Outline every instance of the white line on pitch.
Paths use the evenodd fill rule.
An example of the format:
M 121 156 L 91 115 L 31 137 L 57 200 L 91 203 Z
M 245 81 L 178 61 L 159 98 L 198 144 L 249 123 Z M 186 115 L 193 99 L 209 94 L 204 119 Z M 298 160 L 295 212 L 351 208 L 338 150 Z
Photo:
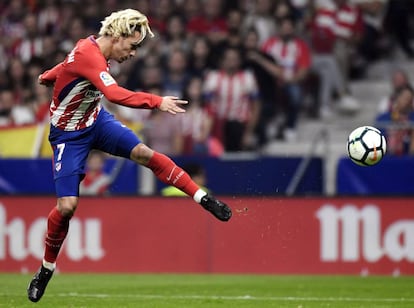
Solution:
M 59 293 L 58 296 L 63 297 L 79 297 L 102 298 L 126 298 L 149 299 L 173 299 L 184 300 L 188 299 L 213 300 L 239 300 L 262 301 L 302 301 L 317 302 L 321 301 L 338 302 L 390 302 L 388 303 L 414 302 L 414 298 L 367 298 L 359 297 L 361 298 L 347 297 L 312 297 L 290 296 L 253 296 L 249 295 L 237 296 L 191 295 L 167 295 L 145 294 L 122 294 L 80 293 Z

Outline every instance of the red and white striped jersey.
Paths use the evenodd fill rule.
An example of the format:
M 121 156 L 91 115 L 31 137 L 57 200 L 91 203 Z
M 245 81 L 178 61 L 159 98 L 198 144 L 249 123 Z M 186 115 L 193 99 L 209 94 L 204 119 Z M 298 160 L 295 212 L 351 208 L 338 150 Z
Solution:
M 159 107 L 163 97 L 141 92 L 133 92 L 118 86 L 114 78 L 110 75 L 108 62 L 103 55 L 94 37 L 91 36 L 79 41 L 63 62 L 57 65 L 50 70 L 43 73 L 40 78 L 45 82 L 54 83 L 53 98 L 50 107 L 50 116 L 52 125 L 66 131 L 74 131 L 89 127 L 94 123 L 101 108 L 100 102 L 103 95 L 111 102 L 122 105 L 134 108 L 142 108 L 149 109 Z
M 337 39 L 336 34 L 336 13 L 335 8 L 327 7 L 320 7 L 315 10 L 315 13 L 309 25 L 310 31 L 310 41 L 312 46 L 312 50 L 316 53 L 334 53 L 335 44 Z
M 111 183 L 111 179 L 109 175 L 103 172 L 100 172 L 96 174 L 93 174 L 89 172 L 86 172 L 85 176 L 82 182 L 80 183 L 79 187 L 79 191 L 81 195 L 102 195 L 106 193 Z
M 337 8 L 336 15 L 336 25 L 335 32 L 338 38 L 349 39 L 357 35 L 361 35 L 364 30 L 363 27 L 363 20 L 361 12 L 358 7 L 350 4 L 345 4 Z
M 338 7 L 333 1 L 325 0 L 324 2 L 317 6 L 316 13 L 314 19 L 314 26 L 318 29 L 322 29 L 329 32 L 339 38 L 348 39 L 363 32 L 363 21 L 362 14 L 359 8 L 352 4 L 346 3 Z
M 292 76 L 300 69 L 309 69 L 311 62 L 311 53 L 309 48 L 306 42 L 299 38 L 294 38 L 286 42 L 278 37 L 273 37 L 266 41 L 262 48 L 263 52 L 264 52 L 272 57 L 278 65 L 282 67 L 284 71 L 284 76 L 288 78 Z
M 209 98 L 213 106 L 214 111 L 219 118 L 229 120 L 233 120 L 242 122 L 246 122 L 249 118 L 251 113 L 251 105 L 254 100 L 258 98 L 258 89 L 255 77 L 249 70 L 242 70 L 232 76 L 223 71 L 212 71 L 207 74 L 204 86 L 204 92 Z

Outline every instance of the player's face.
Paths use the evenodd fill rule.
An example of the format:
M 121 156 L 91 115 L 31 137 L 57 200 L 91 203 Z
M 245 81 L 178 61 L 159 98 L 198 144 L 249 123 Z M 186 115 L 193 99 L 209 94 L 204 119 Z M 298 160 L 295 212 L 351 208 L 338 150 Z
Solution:
M 127 60 L 135 55 L 141 39 L 141 35 L 139 32 L 135 32 L 133 36 L 125 37 L 121 37 L 115 41 L 114 45 L 113 46 L 113 53 L 111 58 L 115 60 L 120 63 L 125 62 L 123 61 Z

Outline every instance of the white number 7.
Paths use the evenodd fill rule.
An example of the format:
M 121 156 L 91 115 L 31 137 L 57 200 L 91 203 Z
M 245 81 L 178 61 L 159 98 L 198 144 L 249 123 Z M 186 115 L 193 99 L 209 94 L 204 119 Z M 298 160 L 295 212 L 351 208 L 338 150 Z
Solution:
M 59 152 L 58 151 L 57 161 L 60 161 L 62 158 L 63 152 L 65 147 L 65 143 L 60 143 L 62 144 L 57 144 L 57 148 Z

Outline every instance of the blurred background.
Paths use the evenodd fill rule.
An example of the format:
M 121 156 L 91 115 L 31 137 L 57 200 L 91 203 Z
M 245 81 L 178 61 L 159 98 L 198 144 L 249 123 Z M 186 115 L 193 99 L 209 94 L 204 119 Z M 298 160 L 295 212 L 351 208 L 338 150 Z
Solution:
M 17 203 L 27 203 L 33 195 L 54 197 L 48 117 L 52 89 L 37 85 L 38 74 L 64 60 L 78 40 L 97 33 L 104 17 L 119 9 L 134 8 L 148 16 L 155 38 L 145 40 L 134 59 L 121 64 L 111 61 L 111 72 L 120 85 L 134 91 L 145 91 L 161 95 L 175 95 L 189 100 L 186 114 L 174 116 L 156 111 L 129 109 L 105 101 L 105 107 L 140 136 L 149 146 L 170 156 L 213 194 L 226 196 L 238 206 L 236 219 L 246 219 L 245 202 L 253 209 L 261 209 L 261 198 L 267 198 L 266 207 L 286 196 L 295 197 L 293 204 L 307 204 L 308 197 L 329 198 L 311 204 L 309 218 L 313 220 L 315 232 L 332 213 L 336 219 L 345 219 L 348 212 L 330 212 L 330 207 L 316 218 L 318 208 L 328 202 L 338 206 L 351 204 L 357 220 L 364 216 L 365 205 L 374 203 L 379 211 L 398 205 L 413 203 L 414 187 L 413 90 L 411 81 L 414 76 L 414 2 L 401 0 L 261 0 L 222 1 L 218 0 L 84 0 L 3 0 L 0 4 L 0 198 L 8 212 L 20 216 L 22 210 L 16 210 Z M 86 177 L 81 188 L 81 194 L 98 197 L 94 202 L 120 196 L 171 196 L 175 194 L 154 178 L 151 172 L 130 162 L 93 151 L 89 157 Z M 377 126 L 386 134 L 388 149 L 386 157 L 375 167 L 359 167 L 346 158 L 347 135 L 355 128 L 364 125 Z M 392 219 L 413 219 L 413 206 L 399 208 L 401 216 Z M 335 259 L 328 248 L 320 259 L 315 245 L 315 259 L 330 262 Z M 383 205 L 383 196 L 396 198 L 394 203 Z M 285 208 L 281 213 L 269 218 L 290 217 Z M 393 222 L 388 219 L 378 228 L 382 231 Z M 264 227 L 252 213 L 251 222 Z M 340 267 L 324 268 L 324 272 L 335 271 Z M 305 265 L 301 272 L 313 272 Z M 28 196 L 21 200 L 9 197 Z M 295 209 L 295 216 L 303 211 Z M 270 270 L 280 272 L 283 267 Z
M 102 19 L 113 11 L 129 7 L 138 9 L 149 17 L 155 37 L 146 40 L 134 59 L 125 64 L 111 63 L 111 71 L 121 85 L 133 91 L 147 91 L 161 95 L 177 95 L 190 101 L 186 114 L 173 117 L 156 111 L 132 110 L 106 102 L 105 106 L 132 129 L 150 146 L 175 158 L 180 163 L 198 164 L 204 169 L 206 180 L 213 191 L 219 194 L 312 195 L 368 194 L 413 194 L 410 173 L 404 167 L 411 163 L 414 146 L 411 142 L 411 118 L 413 95 L 411 85 L 414 52 L 412 47 L 414 6 L 410 1 L 392 0 L 285 0 L 281 1 L 261 0 L 228 1 L 208 0 L 101 1 L 16 0 L 1 2 L 0 41 L 0 192 L 4 194 L 26 193 L 53 194 L 50 164 L 51 151 L 47 140 L 48 130 L 48 110 L 51 99 L 51 89 L 37 85 L 37 75 L 64 59 L 78 39 L 98 33 Z M 112 194 L 159 194 L 163 188 L 151 175 L 132 164 L 103 155 L 96 167 L 109 175 L 99 193 Z M 346 158 L 346 140 L 350 131 L 361 125 L 379 126 L 388 137 L 388 154 L 380 165 L 369 169 L 354 166 Z

